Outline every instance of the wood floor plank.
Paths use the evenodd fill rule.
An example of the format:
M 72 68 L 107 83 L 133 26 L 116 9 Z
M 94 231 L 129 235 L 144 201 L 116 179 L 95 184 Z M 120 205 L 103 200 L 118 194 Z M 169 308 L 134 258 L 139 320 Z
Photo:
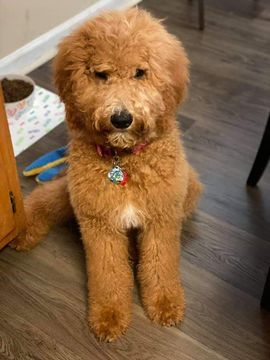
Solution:
M 12 314 L 16 313 L 35 327 L 42 327 L 42 331 L 52 336 L 58 344 L 63 342 L 72 348 L 80 346 L 83 352 L 85 347 L 89 353 L 96 341 L 88 331 L 85 319 L 86 307 L 85 271 L 82 265 L 84 263 L 82 245 L 75 240 L 78 235 L 75 231 L 72 237 L 67 229 L 57 243 L 55 236 L 61 232 L 57 228 L 46 241 L 30 253 L 18 254 L 8 248 L 4 251 L 10 253 L 9 262 L 1 262 L 1 282 L 5 288 L 5 293 L 1 293 L 0 301 L 4 304 L 8 303 L 8 309 L 2 312 L 0 318 L 9 319 Z M 186 318 L 180 330 L 193 340 L 189 340 L 187 347 L 190 351 L 191 359 L 196 359 L 196 352 L 201 355 L 197 359 L 203 359 L 204 347 L 208 347 L 211 354 L 218 359 L 219 352 L 229 358 L 238 359 L 254 359 L 256 354 L 260 358 L 266 351 L 270 351 L 269 342 L 270 331 L 260 328 L 261 319 L 257 300 L 225 282 L 182 257 L 182 270 L 188 303 Z M 134 320 L 130 330 L 127 334 L 124 343 L 134 340 L 144 344 L 144 337 L 146 342 L 145 346 L 155 346 L 159 341 L 158 350 L 159 358 L 174 358 L 166 349 L 168 357 L 163 356 L 162 344 L 167 344 L 171 342 L 169 349 L 175 352 L 179 351 L 183 352 L 183 345 L 181 341 L 188 341 L 187 338 L 175 340 L 171 333 L 175 333 L 175 329 L 168 330 L 155 327 L 146 319 L 140 307 L 135 307 Z M 64 254 L 62 250 L 65 246 L 64 242 L 70 242 Z M 222 333 L 218 332 L 222 322 Z M 206 359 L 210 359 L 210 355 L 206 352 Z M 54 267 L 57 258 L 58 268 Z M 195 350 L 192 345 L 195 340 Z M 55 257 L 50 256 L 52 252 Z M 138 337 L 139 332 L 142 338 Z
M 246 359 L 250 360 L 257 359 L 268 359 L 270 352 L 270 326 L 269 328 L 270 314 L 261 313 L 257 300 L 231 285 L 199 267 L 195 266 L 183 258 L 182 261 L 182 273 L 186 291 L 187 303 L 187 309 L 186 318 L 181 329 L 186 333 L 202 343 L 219 352 L 229 359 Z
M 81 360 L 81 357 L 76 354 L 76 352 L 71 351 L 64 346 L 58 343 L 52 338 L 29 323 L 23 318 L 17 315 L 8 313 L 8 321 L 1 322 L 0 338 L 1 340 L 1 352 L 2 356 L 11 359 L 29 360 L 32 359 L 39 360 L 37 359 L 56 360 Z M 0 314 L 0 318 L 6 315 L 1 307 Z
M 184 228 L 183 237 L 183 258 L 188 260 L 189 262 L 209 271 L 225 281 L 255 297 L 258 305 L 265 280 L 265 276 L 270 263 L 270 243 L 261 239 L 223 221 L 202 211 L 198 211 L 195 217 L 188 222 Z
M 75 241 L 70 245 L 69 250 L 76 254 L 76 262 L 70 254 L 62 254 L 63 243 L 55 244 L 55 239 L 51 238 L 32 251 L 33 255 L 26 253 L 24 257 L 7 248 L 5 252 L 10 253 L 9 262 L 1 262 L 0 272 L 1 276 L 1 282 L 5 287 L 5 292 L 1 293 L 0 300 L 2 304 L 9 304 L 2 307 L 0 313 L 0 319 L 6 319 L 7 334 L 12 333 L 26 333 L 18 343 L 13 343 L 12 350 L 19 353 L 25 350 L 24 341 L 28 342 L 29 347 L 34 351 L 35 347 L 29 344 L 43 342 L 48 343 L 48 347 L 43 351 L 50 356 L 51 342 L 53 338 L 56 354 L 60 360 L 64 351 L 68 354 L 76 348 L 76 354 L 83 359 L 89 355 L 96 359 L 110 358 L 110 352 L 119 351 L 117 359 L 127 359 L 131 356 L 135 359 L 147 359 L 149 354 L 155 359 L 176 359 L 179 353 L 184 360 L 196 359 L 205 360 L 212 360 L 225 359 L 220 354 L 174 328 L 165 329 L 152 325 L 139 305 L 134 305 L 134 319 L 126 337 L 117 344 L 109 346 L 97 343 L 93 336 L 89 331 L 85 319 L 86 310 L 85 273 L 80 265 L 83 261 L 82 245 Z M 59 270 L 55 269 L 55 263 L 48 263 L 49 255 L 53 251 L 58 260 Z M 69 282 L 70 288 L 66 289 L 67 281 Z M 31 338 L 32 334 L 36 334 L 33 340 Z M 67 255 L 69 263 L 65 263 Z M 10 342 L 5 339 L 5 344 Z M 141 348 L 136 348 L 139 343 Z M 96 354 L 96 346 L 99 350 Z M 32 255 L 36 261 L 33 262 Z M 7 348 L 7 344 L 2 347 Z

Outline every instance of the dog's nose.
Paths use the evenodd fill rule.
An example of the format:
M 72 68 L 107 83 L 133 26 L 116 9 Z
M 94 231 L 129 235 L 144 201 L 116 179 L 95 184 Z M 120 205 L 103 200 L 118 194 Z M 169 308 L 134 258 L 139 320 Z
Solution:
M 132 116 L 127 110 L 123 110 L 123 111 L 116 113 L 114 113 L 111 117 L 111 121 L 112 125 L 116 128 L 123 129 L 128 128 L 131 124 L 133 120 Z

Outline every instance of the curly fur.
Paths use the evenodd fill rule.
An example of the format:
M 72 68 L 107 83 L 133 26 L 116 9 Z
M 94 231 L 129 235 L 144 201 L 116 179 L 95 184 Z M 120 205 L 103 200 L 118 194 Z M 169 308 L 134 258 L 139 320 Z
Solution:
M 55 222 L 69 218 L 74 211 L 80 226 L 86 257 L 89 291 L 89 320 L 91 327 L 98 338 L 108 341 L 118 338 L 128 328 L 131 318 L 133 275 L 129 259 L 129 244 L 127 233 L 133 227 L 138 228 L 138 276 L 142 301 L 147 315 L 156 323 L 169 326 L 182 320 L 184 312 L 184 300 L 179 271 L 180 233 L 183 220 L 194 210 L 202 187 L 196 173 L 187 162 L 176 120 L 176 109 L 184 99 L 189 80 L 187 56 L 180 42 L 166 31 L 161 22 L 155 19 L 147 11 L 133 9 L 126 11 L 105 13 L 87 22 L 62 42 L 55 60 L 55 82 L 66 108 L 66 119 L 70 135 L 69 166 L 68 175 L 36 189 L 26 200 L 28 230 L 13 243 L 13 247 L 22 250 L 32 248 Z M 109 182 L 106 175 L 112 166 L 112 158 L 100 158 L 94 144 L 106 144 L 121 149 L 130 148 L 144 142 L 149 144 L 137 155 L 121 151 L 121 165 L 128 173 L 130 177 L 126 187 L 120 187 Z M 110 121 L 111 114 L 126 108 L 133 115 L 133 122 L 129 128 L 120 131 L 114 128 Z M 140 78 L 135 77 L 136 69 L 142 69 L 147 72 Z M 107 79 L 98 77 L 95 72 L 106 72 Z

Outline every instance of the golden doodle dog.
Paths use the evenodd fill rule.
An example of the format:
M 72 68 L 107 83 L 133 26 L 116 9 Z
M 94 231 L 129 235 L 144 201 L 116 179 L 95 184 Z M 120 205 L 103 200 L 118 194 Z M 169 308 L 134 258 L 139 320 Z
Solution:
M 138 264 L 136 273 L 140 286 L 141 299 L 146 313 L 153 322 L 167 326 L 174 325 L 183 319 L 185 302 L 179 271 L 180 235 L 183 221 L 194 210 L 202 188 L 196 173 L 187 162 L 176 120 L 177 108 L 184 98 L 189 80 L 187 56 L 180 42 L 166 31 L 162 24 L 146 11 L 135 9 L 124 11 L 109 12 L 90 20 L 61 42 L 54 64 L 55 83 L 66 109 L 66 118 L 70 137 L 68 174 L 48 184 L 40 186 L 26 199 L 27 231 L 12 244 L 18 250 L 26 250 L 34 247 L 56 222 L 68 219 L 75 213 L 79 225 L 85 250 L 89 290 L 89 324 L 98 338 L 107 341 L 113 341 L 125 332 L 131 320 L 133 273 L 129 258 L 130 241 L 128 235 L 131 229 L 137 229 Z

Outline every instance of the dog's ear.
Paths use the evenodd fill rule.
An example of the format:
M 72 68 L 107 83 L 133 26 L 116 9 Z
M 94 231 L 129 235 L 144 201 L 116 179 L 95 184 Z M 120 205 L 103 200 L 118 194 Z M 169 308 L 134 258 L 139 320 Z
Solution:
M 158 87 L 161 85 L 163 99 L 168 111 L 174 112 L 180 103 L 184 100 L 189 82 L 189 61 L 185 51 L 180 41 L 174 36 L 168 33 L 161 23 L 159 23 L 157 31 L 152 33 L 150 36 L 155 36 L 152 42 L 156 46 L 151 48 L 152 50 L 150 59 L 152 68 L 155 70 L 155 77 L 157 80 Z
M 160 36 L 152 41 L 156 44 L 156 45 L 152 53 L 152 64 L 155 71 L 156 78 L 158 78 L 158 82 L 164 85 L 162 87 L 163 99 L 168 111 L 175 111 L 179 104 L 184 100 L 189 82 L 189 61 L 185 51 L 180 42 L 177 38 L 170 34 L 162 27 L 161 31 L 157 32 Z
M 72 87 L 75 83 L 79 86 L 79 83 L 85 79 L 84 75 L 85 71 L 85 66 L 86 60 L 89 60 L 89 54 L 86 50 L 87 46 L 89 48 L 88 40 L 84 33 L 84 28 L 80 28 L 72 34 L 68 36 L 59 44 L 58 48 L 58 52 L 54 60 L 54 82 L 58 90 L 59 95 L 64 102 L 67 102 L 72 94 Z
M 58 48 L 58 52 L 54 60 L 53 65 L 54 79 L 54 83 L 58 91 L 60 97 L 63 102 L 68 103 L 71 101 L 72 92 L 71 89 L 72 84 L 71 83 L 71 73 L 70 64 L 71 66 L 70 56 L 72 49 L 72 41 L 71 36 L 67 36 L 59 45 Z
M 189 82 L 189 61 L 182 45 L 174 36 L 166 34 L 163 44 L 159 62 L 164 67 L 158 71 L 164 72 L 163 76 L 164 76 L 163 80 L 165 84 L 164 90 L 163 97 L 168 109 L 175 111 L 179 104 L 184 100 L 186 95 Z
M 86 41 L 82 35 L 81 37 L 78 29 L 78 31 L 66 37 L 59 45 L 57 54 L 54 60 L 53 68 L 54 72 L 54 82 L 61 100 L 65 103 L 66 115 L 66 119 L 70 128 L 80 128 L 81 126 L 79 119 L 78 121 L 75 93 L 79 98 L 80 92 L 83 91 L 86 80 L 87 81 L 84 75 L 85 71 L 85 62 L 88 55 L 85 51 L 86 45 Z
M 172 90 L 172 95 L 174 100 L 177 107 L 184 99 L 186 95 L 189 82 L 189 61 L 187 57 L 186 53 L 181 44 L 178 40 L 174 39 L 172 47 L 171 58 L 168 63 L 168 68 L 170 76 L 170 82 Z

